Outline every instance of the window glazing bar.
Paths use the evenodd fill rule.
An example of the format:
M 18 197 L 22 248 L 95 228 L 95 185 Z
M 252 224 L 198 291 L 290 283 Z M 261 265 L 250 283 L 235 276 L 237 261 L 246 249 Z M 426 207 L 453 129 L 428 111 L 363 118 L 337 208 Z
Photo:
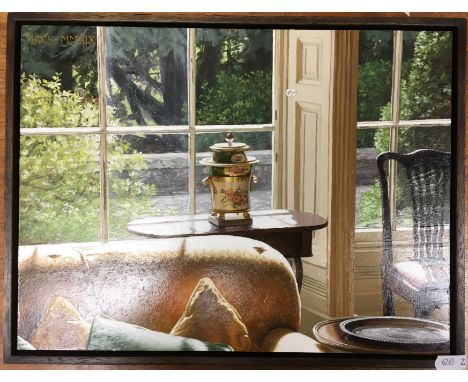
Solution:
M 189 28 L 188 31 L 188 112 L 189 134 L 189 214 L 192 215 L 196 214 L 195 182 L 196 180 L 195 175 L 196 163 L 196 133 L 195 129 L 196 119 L 196 30 L 193 28 Z
M 183 133 L 189 133 L 189 125 L 175 125 L 173 126 L 127 126 L 123 127 L 115 126 L 106 126 L 106 134 L 115 134 L 119 135 L 126 134 L 160 134 Z M 101 127 L 79 127 L 75 128 L 59 127 L 42 127 L 40 128 L 20 128 L 20 135 L 28 136 L 55 135 L 80 135 L 101 134 Z M 236 132 L 271 132 L 276 130 L 274 124 L 264 124 L 262 125 L 252 124 L 250 125 L 205 125 L 195 126 L 194 130 L 199 133 L 220 132 L 226 132 L 231 131 Z
M 400 128 L 411 127 L 426 127 L 431 126 L 438 127 L 436 126 L 445 127 L 451 127 L 451 119 L 424 119 L 422 120 L 400 120 L 396 124 L 391 121 L 374 121 L 358 122 L 357 127 L 359 129 L 372 129 L 387 128 L 391 127 L 396 126 Z
M 273 131 L 271 139 L 272 139 L 272 164 L 271 169 L 272 173 L 271 180 L 271 190 L 272 190 L 270 202 L 270 208 L 273 208 L 275 202 L 274 202 L 277 198 L 278 188 L 277 184 L 278 184 L 276 176 L 278 163 L 277 164 L 276 160 L 278 156 L 277 149 L 276 134 L 274 126 L 276 122 L 275 116 L 277 112 L 276 111 L 276 78 L 277 67 L 276 52 L 277 45 L 276 40 L 277 37 L 275 28 L 272 31 L 272 75 L 271 92 L 272 96 L 271 103 L 271 109 L 272 111 L 271 120 Z
M 20 135 L 25 136 L 40 136 L 45 135 L 49 136 L 66 135 L 81 135 L 100 134 L 101 130 L 99 127 L 87 128 L 88 127 L 77 128 L 53 127 L 46 127 L 42 128 L 20 128 Z
M 397 123 L 398 127 L 428 127 L 432 126 L 437 127 L 437 126 L 442 127 L 450 127 L 451 125 L 451 119 L 431 119 L 427 120 L 401 120 Z
M 182 125 L 178 126 L 133 126 L 125 127 L 111 126 L 107 127 L 107 134 L 116 134 L 120 135 L 125 134 L 163 134 L 184 133 L 188 133 L 190 128 L 186 125 Z
M 401 73 L 402 65 L 403 43 L 403 31 L 394 31 L 394 41 L 393 56 L 392 73 L 391 106 L 391 119 L 394 125 L 399 123 L 400 117 L 400 107 Z
M 112 126 L 107 126 L 106 131 L 109 134 L 153 134 L 188 133 L 190 128 L 186 125 L 175 125 L 173 126 L 128 126 L 124 127 Z M 20 128 L 20 135 L 25 136 L 35 136 L 48 135 L 52 136 L 61 135 L 81 135 L 100 134 L 102 128 L 96 127 L 79 127 L 75 128 L 61 127 L 42 127 L 40 128 Z M 275 125 L 271 124 L 258 125 L 253 124 L 251 125 L 205 125 L 195 126 L 195 131 L 199 133 L 238 131 L 239 132 L 275 132 Z M 396 126 L 400 127 L 425 127 L 429 126 L 440 127 L 451 127 L 451 119 L 435 119 L 433 120 L 406 120 L 400 121 Z M 371 129 L 388 128 L 396 125 L 389 121 L 373 121 L 371 122 L 358 122 L 358 129 Z
M 256 124 L 249 125 L 200 125 L 195 127 L 196 132 L 200 133 L 219 132 L 231 132 L 229 131 L 236 132 L 260 132 L 264 131 L 266 132 L 270 132 L 275 130 L 275 126 L 271 124 L 258 125 Z
M 98 79 L 98 94 L 99 116 L 100 140 L 100 156 L 99 160 L 100 172 L 100 220 L 101 240 L 106 243 L 109 239 L 109 232 L 108 227 L 109 221 L 108 198 L 108 183 L 107 148 L 107 136 L 106 127 L 107 123 L 106 104 L 106 72 L 105 49 L 105 27 L 99 26 L 101 27 L 97 27 L 97 57 Z
M 390 138 L 389 147 L 390 151 L 397 152 L 398 148 L 398 125 L 400 117 L 400 101 L 401 79 L 402 58 L 403 50 L 403 31 L 394 31 L 393 63 L 392 64 L 392 83 L 391 106 L 391 115 L 393 124 L 390 128 Z M 396 230 L 396 185 L 397 167 L 395 161 L 390 161 L 389 170 L 389 196 L 392 230 Z

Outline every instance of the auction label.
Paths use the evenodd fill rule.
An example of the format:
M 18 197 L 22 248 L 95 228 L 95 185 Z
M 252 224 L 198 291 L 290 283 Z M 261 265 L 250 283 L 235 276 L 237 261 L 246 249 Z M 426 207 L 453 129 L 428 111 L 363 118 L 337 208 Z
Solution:
M 436 369 L 441 370 L 463 370 L 467 368 L 467 355 L 459 355 L 455 356 L 447 355 L 438 356 L 435 362 Z

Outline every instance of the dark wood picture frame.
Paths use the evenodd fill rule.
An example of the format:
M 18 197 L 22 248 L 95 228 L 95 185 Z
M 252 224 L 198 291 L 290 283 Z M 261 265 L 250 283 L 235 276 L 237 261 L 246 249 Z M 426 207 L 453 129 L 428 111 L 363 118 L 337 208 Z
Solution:
M 23 24 L 115 25 L 210 27 L 238 27 L 310 29 L 352 29 L 447 30 L 453 33 L 452 68 L 452 116 L 451 143 L 453 158 L 451 170 L 450 271 L 451 282 L 450 297 L 450 354 L 464 354 L 464 348 L 464 170 L 465 112 L 466 19 L 392 18 L 358 18 L 322 17 L 318 15 L 303 15 L 217 14 L 194 14 L 58 13 L 15 13 L 8 15 L 7 36 L 7 89 L 5 184 L 5 248 L 3 358 L 5 363 L 103 364 L 148 364 L 166 366 L 233 368 L 392 368 L 434 368 L 435 356 L 414 356 L 398 355 L 315 353 L 237 353 L 223 354 L 184 352 L 158 352 L 44 351 L 16 351 L 16 341 L 18 294 L 18 269 L 19 175 L 19 112 L 20 94 L 19 89 L 20 29 Z

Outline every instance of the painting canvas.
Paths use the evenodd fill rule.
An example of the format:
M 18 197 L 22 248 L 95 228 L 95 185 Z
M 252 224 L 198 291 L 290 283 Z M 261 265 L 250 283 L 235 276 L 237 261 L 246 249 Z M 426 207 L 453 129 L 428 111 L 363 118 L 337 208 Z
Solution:
M 12 341 L 15 354 L 44 354 L 67 351 L 93 354 L 203 352 L 208 354 L 255 353 L 317 355 L 322 353 L 428 355 L 450 354 L 451 296 L 454 209 L 454 101 L 455 45 L 454 32 L 447 28 L 364 28 L 348 30 L 244 26 L 127 25 L 25 22 L 17 29 L 18 62 L 14 80 L 19 93 L 15 131 L 18 143 L 17 232 L 17 307 L 13 314 L 15 331 Z M 340 82 L 352 93 L 348 110 L 355 141 L 336 141 Z M 352 225 L 346 230 L 344 256 L 334 253 L 340 214 L 332 206 L 339 192 Z M 348 174 L 334 158 L 340 152 L 351 153 L 353 172 Z M 353 286 L 344 303 L 335 294 L 341 279 Z M 343 82 L 336 74 L 340 65 L 350 78 Z M 333 184 L 346 181 L 354 187 L 335 190 Z M 345 43 L 348 57 L 336 47 Z

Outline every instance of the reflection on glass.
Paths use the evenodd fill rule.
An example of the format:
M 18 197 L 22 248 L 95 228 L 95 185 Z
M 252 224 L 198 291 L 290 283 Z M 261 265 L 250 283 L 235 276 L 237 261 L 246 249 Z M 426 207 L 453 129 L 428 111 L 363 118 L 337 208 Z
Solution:
M 389 128 L 382 129 L 358 129 L 358 141 L 368 142 L 362 147 L 357 147 L 356 168 L 356 228 L 378 228 L 382 227 L 381 209 L 381 198 L 379 176 L 376 161 L 377 154 L 388 150 L 389 146 Z M 372 140 L 368 137 L 371 130 L 373 134 Z
M 205 125 L 210 124 L 257 124 L 272 123 L 272 49 L 273 43 L 272 30 L 264 29 L 204 29 L 196 29 L 197 71 L 196 87 L 197 99 L 197 124 Z
M 272 206 L 272 132 L 247 132 L 245 133 L 234 133 L 235 138 L 235 142 L 243 142 L 250 146 L 247 155 L 256 157 L 260 162 L 253 167 L 253 174 L 258 177 L 258 183 L 252 185 L 250 196 L 251 211 L 269 210 Z M 196 139 L 197 154 L 196 155 L 196 178 L 195 183 L 197 213 L 208 213 L 211 209 L 211 199 L 209 187 L 202 184 L 202 179 L 208 175 L 206 167 L 200 164 L 201 159 L 213 156 L 209 146 L 216 143 L 225 141 L 226 133 L 222 133 L 211 133 L 197 134 Z
M 121 239 L 135 236 L 127 232 L 127 222 L 139 218 L 169 215 L 183 215 L 188 213 L 188 154 L 186 149 L 188 144 L 188 137 L 184 134 L 144 135 L 143 136 L 129 135 L 110 135 L 108 160 L 109 164 L 109 227 L 110 239 Z
M 89 127 L 98 125 L 97 86 L 96 35 L 96 27 L 45 25 L 28 25 L 21 28 L 21 83 L 20 126 L 26 128 L 57 127 Z
M 382 112 L 384 108 L 388 108 L 391 96 L 392 67 L 393 45 L 393 31 L 385 30 L 380 31 L 372 30 L 364 30 L 359 32 L 360 37 L 359 46 L 359 70 L 358 105 L 358 121 L 376 121 L 381 119 Z M 371 130 L 367 133 L 370 135 L 375 131 Z
M 21 137 L 20 144 L 20 183 L 19 206 L 19 245 L 33 244 L 95 241 L 99 239 L 99 189 L 98 138 L 93 136 L 41 136 L 39 137 Z
M 452 32 L 430 31 L 421 31 L 417 32 L 405 31 L 404 36 L 403 64 L 402 72 L 400 118 L 404 120 L 419 119 L 431 119 L 450 118 L 451 108 L 452 36 Z
M 187 28 L 107 27 L 106 32 L 106 67 L 107 71 L 108 123 L 115 126 L 174 125 L 187 124 Z

